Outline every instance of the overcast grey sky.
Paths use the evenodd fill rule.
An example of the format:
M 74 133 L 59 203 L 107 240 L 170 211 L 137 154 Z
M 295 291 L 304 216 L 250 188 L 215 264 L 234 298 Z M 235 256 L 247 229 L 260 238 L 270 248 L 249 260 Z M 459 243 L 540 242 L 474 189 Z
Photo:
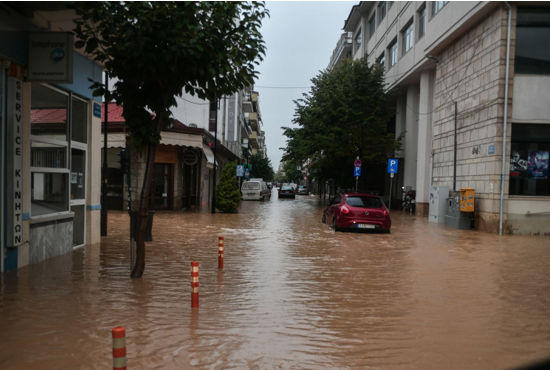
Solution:
M 270 87 L 311 87 L 311 79 L 327 66 L 341 34 L 344 23 L 352 8 L 359 1 L 319 2 L 279 2 L 267 1 L 266 5 L 271 17 L 263 21 L 262 32 L 267 48 L 266 57 L 259 67 L 260 76 L 254 88 L 259 92 L 260 105 L 266 138 L 268 156 L 276 172 L 283 152 L 278 148 L 285 147 L 286 139 L 283 135 L 282 126 L 292 126 L 295 105 L 292 101 L 299 98 L 309 89 L 266 88 Z

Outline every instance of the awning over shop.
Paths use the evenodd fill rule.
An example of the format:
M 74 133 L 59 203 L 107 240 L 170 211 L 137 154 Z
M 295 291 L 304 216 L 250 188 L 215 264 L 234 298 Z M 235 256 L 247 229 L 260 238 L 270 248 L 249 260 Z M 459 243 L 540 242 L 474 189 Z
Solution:
M 214 162 L 214 155 L 211 149 L 208 145 L 204 144 L 202 144 L 204 153 L 207 159 L 207 167 L 209 168 L 213 168 Z M 217 167 L 218 163 L 216 160 L 216 165 Z
M 171 132 L 162 132 L 161 144 L 174 146 L 187 147 L 203 148 L 202 137 L 201 135 L 193 135 Z M 124 148 L 126 145 L 125 133 L 117 133 L 115 134 L 108 134 L 108 148 Z M 103 148 L 103 135 L 101 135 L 102 145 Z

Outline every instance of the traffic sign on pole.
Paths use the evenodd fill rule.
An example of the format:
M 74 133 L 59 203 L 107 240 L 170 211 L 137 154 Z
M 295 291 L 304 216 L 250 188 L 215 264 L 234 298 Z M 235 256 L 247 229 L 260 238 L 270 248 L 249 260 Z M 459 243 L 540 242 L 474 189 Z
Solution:
M 398 171 L 398 159 L 388 159 L 388 165 L 387 172 L 390 173 L 397 173 Z
M 361 167 L 357 167 L 356 165 L 354 172 L 354 176 L 357 177 L 361 176 Z
M 361 167 L 362 165 L 362 163 L 360 159 L 356 159 L 354 162 L 354 166 L 357 167 Z

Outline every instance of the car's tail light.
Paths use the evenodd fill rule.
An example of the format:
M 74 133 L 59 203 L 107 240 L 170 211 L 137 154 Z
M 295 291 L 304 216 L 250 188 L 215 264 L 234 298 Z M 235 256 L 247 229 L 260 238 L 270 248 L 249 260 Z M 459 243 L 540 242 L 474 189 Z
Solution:
M 343 214 L 344 213 L 346 214 L 350 212 L 348 208 L 345 206 L 343 206 L 341 210 Z
M 383 212 L 384 216 L 388 216 L 389 215 L 389 211 L 386 207 Z

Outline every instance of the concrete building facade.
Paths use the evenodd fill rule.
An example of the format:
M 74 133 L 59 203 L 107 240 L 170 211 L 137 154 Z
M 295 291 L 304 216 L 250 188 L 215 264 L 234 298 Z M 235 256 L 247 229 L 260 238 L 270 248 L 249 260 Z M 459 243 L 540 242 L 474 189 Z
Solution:
M 340 48 L 354 58 L 367 57 L 371 64 L 377 63 L 385 69 L 388 88 L 395 95 L 396 135 L 405 133 L 403 150 L 394 155 L 405 163 L 392 194 L 399 197 L 401 186 L 409 186 L 416 190 L 417 214 L 427 216 L 429 208 L 429 190 L 432 185 L 448 186 L 452 191 L 467 187 L 475 189 L 475 229 L 491 232 L 534 234 L 550 234 L 550 188 L 548 176 L 548 156 L 550 145 L 550 55 L 548 46 L 550 7 L 546 4 L 491 2 L 363 2 L 353 7 L 344 27 L 347 49 L 337 47 L 328 66 L 336 65 L 345 56 L 337 52 Z

